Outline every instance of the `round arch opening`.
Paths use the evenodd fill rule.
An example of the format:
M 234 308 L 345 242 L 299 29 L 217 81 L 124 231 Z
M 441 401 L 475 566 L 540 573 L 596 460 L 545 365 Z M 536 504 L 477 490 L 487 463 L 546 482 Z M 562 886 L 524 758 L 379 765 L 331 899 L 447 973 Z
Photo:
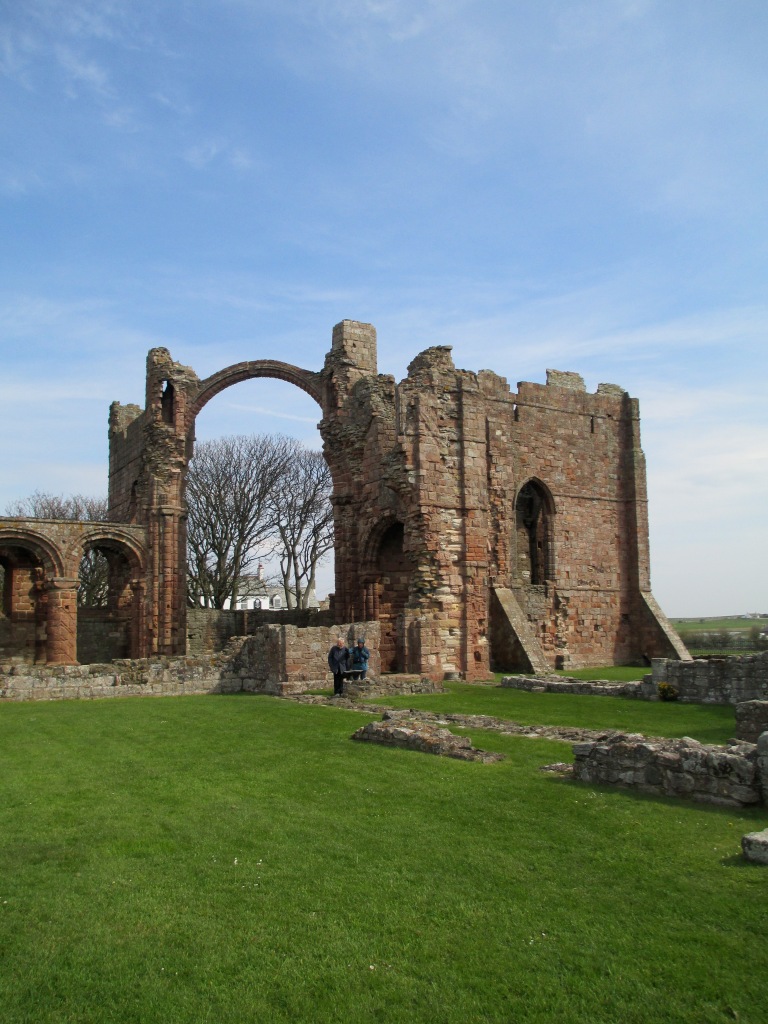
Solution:
M 541 586 L 554 575 L 553 524 L 554 506 L 550 492 L 539 480 L 531 479 L 519 489 L 515 502 L 515 548 L 516 554 L 515 575 L 523 584 Z
M 27 663 L 46 661 L 44 622 L 46 614 L 44 587 L 45 579 L 61 574 L 61 555 L 49 550 L 43 541 L 32 537 L 3 534 L 0 545 L 0 660 Z
M 188 467 L 184 483 L 187 503 L 194 471 L 196 446 L 239 436 L 284 438 L 319 456 L 325 471 L 331 473 L 327 510 L 332 516 L 333 463 L 325 458 L 318 426 L 323 414 L 314 374 L 267 360 L 228 368 L 203 381 L 197 401 L 193 404 L 188 425 Z M 300 603 L 313 607 L 335 588 L 333 546 L 318 562 L 315 576 L 305 574 L 297 588 L 294 583 L 287 594 L 274 540 L 258 544 L 234 597 L 225 600 L 202 593 L 199 583 L 202 566 L 195 534 L 195 524 L 191 514 L 188 523 L 190 589 L 188 603 L 190 607 L 205 606 L 280 612 L 293 606 L 297 589 Z M 276 366 L 287 370 L 274 372 Z M 281 476 L 278 486 L 286 479 Z
M 142 618 L 141 607 L 143 568 L 136 552 L 122 540 L 108 536 L 90 535 L 83 538 L 79 574 L 77 624 L 77 660 L 83 664 L 106 662 L 121 658 L 137 657 L 142 648 Z

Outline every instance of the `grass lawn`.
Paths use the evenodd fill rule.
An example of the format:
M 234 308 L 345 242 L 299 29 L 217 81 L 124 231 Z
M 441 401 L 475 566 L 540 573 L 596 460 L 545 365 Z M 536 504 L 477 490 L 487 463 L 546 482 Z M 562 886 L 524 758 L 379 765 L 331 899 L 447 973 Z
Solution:
M 352 711 L 239 696 L 27 703 L 0 706 L 0 1018 L 4 1024 L 244 1024 L 254 1022 L 362 1022 L 658 1024 L 761 1023 L 768 998 L 768 871 L 740 859 L 740 835 L 766 826 L 766 812 L 727 810 L 567 782 L 539 771 L 540 765 L 570 758 L 569 745 L 477 732 L 475 743 L 508 754 L 505 762 L 484 766 L 349 741 L 350 734 L 366 717 Z M 576 724 L 627 705 L 639 730 L 650 712 L 660 726 L 705 735 L 717 719 L 685 717 L 705 708 L 458 687 L 435 700 L 470 703 L 504 699 L 508 707 Z

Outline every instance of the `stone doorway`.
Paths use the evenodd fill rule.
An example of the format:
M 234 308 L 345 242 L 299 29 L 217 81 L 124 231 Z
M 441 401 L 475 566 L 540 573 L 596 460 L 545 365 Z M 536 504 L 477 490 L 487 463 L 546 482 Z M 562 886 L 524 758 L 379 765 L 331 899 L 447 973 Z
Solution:
M 376 581 L 378 596 L 378 617 L 381 629 L 381 664 L 383 672 L 406 672 L 406 661 L 405 608 L 408 600 L 410 579 L 413 567 L 410 558 L 404 550 L 404 525 L 396 521 L 385 530 L 379 542 L 376 560 Z

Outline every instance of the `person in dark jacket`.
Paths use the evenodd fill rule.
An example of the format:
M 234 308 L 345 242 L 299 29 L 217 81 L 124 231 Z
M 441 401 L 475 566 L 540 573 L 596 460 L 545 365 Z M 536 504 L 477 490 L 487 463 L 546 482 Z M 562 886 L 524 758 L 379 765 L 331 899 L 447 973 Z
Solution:
M 346 646 L 343 636 L 339 636 L 336 643 L 330 650 L 328 654 L 328 663 L 330 671 L 333 673 L 334 685 L 334 696 L 341 696 L 343 692 L 344 673 L 348 670 L 350 651 Z
M 351 653 L 351 671 L 358 673 L 361 680 L 365 680 L 368 667 L 368 663 L 370 656 L 370 652 L 365 645 L 365 638 L 358 638 L 357 642 Z

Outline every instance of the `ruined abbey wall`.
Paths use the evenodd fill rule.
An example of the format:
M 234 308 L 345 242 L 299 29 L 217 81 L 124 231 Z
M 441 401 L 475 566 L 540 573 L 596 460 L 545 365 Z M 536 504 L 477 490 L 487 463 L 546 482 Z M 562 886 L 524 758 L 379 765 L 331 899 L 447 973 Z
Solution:
M 382 671 L 417 672 L 436 680 L 451 675 L 473 680 L 488 678 L 491 668 L 535 670 L 687 655 L 650 592 L 646 491 L 637 402 L 616 385 L 602 385 L 591 395 L 578 374 L 547 371 L 547 384 L 520 383 L 513 392 L 506 380 L 487 370 L 476 373 L 455 368 L 449 347 L 437 346 L 416 355 L 403 381 L 377 373 L 376 332 L 371 325 L 346 320 L 334 328 L 331 348 L 320 371 L 308 371 L 270 359 L 239 363 L 203 380 L 160 348 L 148 354 L 145 406 L 113 404 L 110 411 L 110 457 L 108 547 L 115 560 L 115 606 L 128 624 L 131 657 L 182 654 L 186 645 L 186 470 L 194 454 L 195 418 L 205 404 L 230 385 L 258 376 L 281 378 L 304 390 L 317 401 L 325 456 L 332 474 L 335 536 L 335 615 L 343 621 L 377 621 Z M 45 548 L 43 523 L 12 535 L 10 520 L 0 521 L 0 560 L 22 584 L 24 572 L 41 574 L 49 610 L 4 599 L 6 618 L 41 617 L 37 660 L 75 661 L 76 609 L 57 592 L 72 594 L 77 560 Z

